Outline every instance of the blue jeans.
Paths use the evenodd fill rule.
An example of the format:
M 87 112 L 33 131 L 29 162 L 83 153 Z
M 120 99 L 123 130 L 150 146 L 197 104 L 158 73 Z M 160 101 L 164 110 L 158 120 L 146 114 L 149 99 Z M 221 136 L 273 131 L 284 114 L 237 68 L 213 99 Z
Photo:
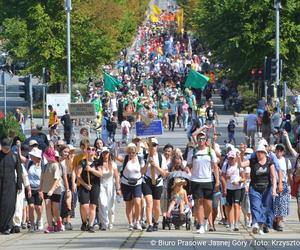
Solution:
M 188 124 L 188 120 L 189 116 L 188 112 L 183 112 L 182 115 L 182 117 L 184 129 L 187 129 Z
M 267 189 L 262 193 L 258 192 L 250 185 L 249 189 L 249 193 L 250 205 L 252 217 L 252 224 L 258 223 L 259 225 L 264 224 L 268 226 L 269 228 L 273 228 L 272 227 L 274 217 L 273 206 L 272 187 L 265 188 Z

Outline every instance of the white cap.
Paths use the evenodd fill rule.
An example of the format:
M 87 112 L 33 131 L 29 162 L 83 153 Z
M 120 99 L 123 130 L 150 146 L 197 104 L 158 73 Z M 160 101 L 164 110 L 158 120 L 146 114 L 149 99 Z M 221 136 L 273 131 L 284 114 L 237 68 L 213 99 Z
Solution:
M 246 154 L 252 154 L 254 152 L 252 148 L 247 148 L 245 151 Z
M 263 152 L 267 154 L 267 152 L 264 145 L 263 144 L 259 144 L 257 148 L 256 147 L 256 152 Z
M 109 148 L 107 147 L 102 147 L 101 153 L 106 152 L 110 152 Z
M 33 148 L 29 153 L 30 156 L 32 156 L 36 157 L 40 159 L 42 158 L 42 151 L 41 150 L 37 148 Z
M 38 142 L 35 140 L 30 140 L 29 142 L 29 146 L 38 145 Z
M 151 138 L 151 143 L 154 143 L 158 145 L 159 144 L 157 138 L 153 138 L 155 137 Z
M 268 146 L 269 145 L 267 141 L 263 138 L 258 142 L 259 145 Z
M 75 148 L 72 144 L 68 144 L 67 147 L 68 147 L 70 151 L 75 150 Z

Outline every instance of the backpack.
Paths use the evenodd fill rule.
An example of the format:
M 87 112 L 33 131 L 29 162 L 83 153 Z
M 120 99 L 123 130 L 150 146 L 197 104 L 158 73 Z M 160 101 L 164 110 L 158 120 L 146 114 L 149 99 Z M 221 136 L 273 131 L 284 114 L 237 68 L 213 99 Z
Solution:
M 197 156 L 203 156 L 207 155 L 211 157 L 209 158 L 212 158 L 211 153 L 211 147 L 208 147 L 208 154 L 196 154 L 196 153 L 198 149 L 199 148 L 195 147 L 193 149 L 193 159 L 197 158 Z

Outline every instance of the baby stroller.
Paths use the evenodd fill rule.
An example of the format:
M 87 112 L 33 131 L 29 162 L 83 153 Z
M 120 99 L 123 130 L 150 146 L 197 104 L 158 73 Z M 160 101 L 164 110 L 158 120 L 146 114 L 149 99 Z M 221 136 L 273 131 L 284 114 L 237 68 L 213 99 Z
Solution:
M 184 209 L 184 215 L 180 214 L 179 204 L 176 204 L 174 208 L 171 212 L 169 217 L 164 217 L 162 223 L 162 228 L 165 229 L 168 227 L 170 231 L 172 224 L 174 225 L 175 229 L 180 229 L 181 226 L 185 224 L 186 230 L 190 230 L 191 228 L 191 223 L 192 211 L 190 207 L 186 206 Z M 184 189 L 185 189 L 188 196 L 190 193 L 190 177 L 186 172 L 180 171 L 173 171 L 175 172 L 171 172 L 167 180 L 167 185 L 168 203 L 170 203 L 172 190 L 172 187 L 175 179 L 179 178 L 185 181 Z

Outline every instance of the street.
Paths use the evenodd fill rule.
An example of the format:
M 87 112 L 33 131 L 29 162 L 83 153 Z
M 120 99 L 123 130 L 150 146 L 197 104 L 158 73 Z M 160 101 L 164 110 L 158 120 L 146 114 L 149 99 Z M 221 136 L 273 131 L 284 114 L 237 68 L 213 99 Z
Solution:
M 287 240 L 299 239 L 299 235 L 300 231 L 296 208 L 297 208 L 296 201 L 294 198 L 290 204 L 290 214 L 285 222 L 284 232 L 278 232 L 271 230 L 271 232 L 262 236 L 258 235 L 253 235 L 251 229 L 247 228 L 243 226 L 243 216 L 241 216 L 241 224 L 239 232 L 230 232 L 222 225 L 216 225 L 216 232 L 209 232 L 202 235 L 197 234 L 193 226 L 191 231 L 186 231 L 184 227 L 179 230 L 172 229 L 162 230 L 160 223 L 158 232 L 146 233 L 148 232 L 129 232 L 127 229 L 127 223 L 124 202 L 116 203 L 115 220 L 115 224 L 112 230 L 106 231 L 97 231 L 93 234 L 80 231 L 80 216 L 77 207 L 76 209 L 77 213 L 73 223 L 74 230 L 50 234 L 44 234 L 43 232 L 29 233 L 25 229 L 19 234 L 14 234 L 7 236 L 0 235 L 0 249 L 6 250 L 21 249 L 25 250 L 40 249 L 47 250 L 62 249 L 180 249 L 184 248 L 193 249 L 204 247 L 207 249 L 226 249 L 230 248 L 239 249 L 275 249 L 281 244 L 288 244 Z M 182 128 L 177 127 L 174 132 L 165 131 L 163 135 L 159 137 L 160 149 L 167 143 L 170 143 L 176 147 L 184 148 L 187 142 L 186 135 Z M 223 133 L 218 142 L 223 145 L 227 135 L 226 131 L 228 120 L 234 116 L 223 111 L 219 96 L 214 95 L 213 99 L 217 110 L 219 114 L 219 120 L 218 131 Z M 242 132 L 243 117 L 237 117 L 238 121 L 237 137 L 237 143 L 244 142 L 244 136 Z M 298 247 L 292 246 L 286 249 L 299 249 L 300 240 L 298 240 Z M 121 136 L 118 134 L 117 139 Z

